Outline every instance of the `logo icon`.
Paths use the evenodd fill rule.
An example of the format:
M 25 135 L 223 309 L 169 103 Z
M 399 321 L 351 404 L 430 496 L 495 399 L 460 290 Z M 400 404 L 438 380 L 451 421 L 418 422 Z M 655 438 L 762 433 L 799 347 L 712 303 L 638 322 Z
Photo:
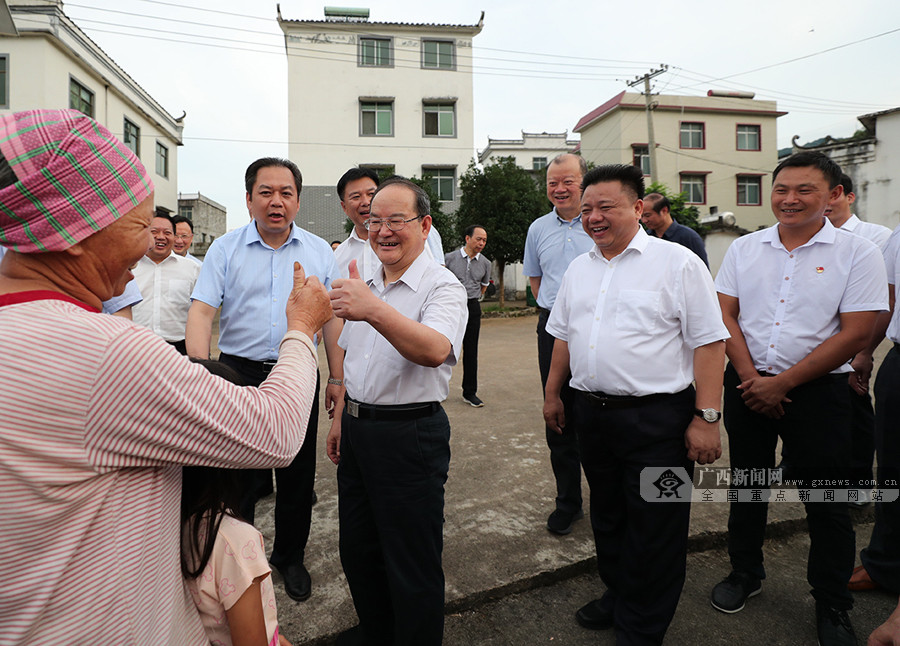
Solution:
M 681 498 L 677 490 L 685 483 L 673 470 L 667 469 L 653 482 L 654 486 L 659 490 L 659 494 L 658 498 L 669 497 Z
M 821 274 L 824 272 L 824 267 L 820 266 L 819 266 L 817 267 L 816 268 L 816 273 Z
M 641 472 L 640 479 L 640 495 L 643 500 L 649 502 L 691 502 L 693 491 L 691 477 L 684 467 L 673 467 L 659 466 L 657 467 L 644 467 Z

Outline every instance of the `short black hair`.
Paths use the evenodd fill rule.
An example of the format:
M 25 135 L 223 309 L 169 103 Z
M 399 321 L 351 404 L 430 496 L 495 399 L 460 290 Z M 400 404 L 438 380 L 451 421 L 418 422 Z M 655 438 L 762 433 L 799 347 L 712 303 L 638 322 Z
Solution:
M 590 186 L 597 183 L 617 181 L 630 192 L 634 194 L 636 199 L 643 199 L 645 189 L 642 170 L 635 166 L 620 164 L 610 164 L 596 167 L 587 172 L 583 178 L 581 188 L 583 193 Z
M 792 155 L 780 162 L 773 172 L 773 181 L 784 168 L 793 167 L 813 167 L 819 169 L 823 174 L 828 182 L 830 190 L 834 188 L 840 183 L 841 179 L 842 171 L 839 165 L 826 155 L 820 152 L 808 151 L 802 151 Z
M 161 218 L 167 220 L 172 226 L 172 227 L 174 233 L 175 225 L 174 220 L 172 216 L 162 211 L 156 211 L 153 216 L 153 218 Z
M 846 174 L 842 172 L 839 182 L 843 188 L 844 196 L 854 192 L 853 183 L 851 178 Z
M 345 172 L 339 180 L 336 187 L 340 200 L 343 201 L 346 185 L 351 182 L 364 178 L 368 178 L 374 181 L 376 188 L 380 183 L 378 175 L 373 169 L 367 168 L 362 168 L 354 167 Z
M 471 224 L 465 229 L 464 236 L 469 237 L 473 236 L 475 229 L 480 228 L 486 231 L 485 227 L 479 224 Z
M 252 189 L 256 182 L 258 172 L 261 168 L 272 167 L 283 167 L 288 169 L 293 174 L 294 180 L 298 196 L 302 189 L 302 175 L 299 169 L 295 163 L 286 159 L 274 157 L 264 157 L 257 160 L 250 164 L 245 173 L 245 186 L 247 194 L 252 194 Z
M 192 233 L 194 230 L 193 225 L 191 220 L 183 216 L 179 215 L 172 218 L 173 227 L 180 223 L 187 223 Z
M 657 213 L 661 213 L 664 208 L 669 208 L 671 212 L 671 203 L 668 198 L 668 197 L 659 193 L 649 193 L 643 198 L 644 204 L 648 206 Z

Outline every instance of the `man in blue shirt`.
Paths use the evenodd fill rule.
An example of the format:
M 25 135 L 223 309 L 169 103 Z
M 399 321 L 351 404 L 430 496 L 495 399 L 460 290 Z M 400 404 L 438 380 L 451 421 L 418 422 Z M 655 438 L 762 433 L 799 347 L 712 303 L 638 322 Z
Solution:
M 239 372 L 249 386 L 259 386 L 277 361 L 279 344 L 286 331 L 285 304 L 293 286 L 293 262 L 299 260 L 307 276 L 315 275 L 327 288 L 338 275 L 333 253 L 326 241 L 295 226 L 302 180 L 299 169 L 291 161 L 275 158 L 262 158 L 249 165 L 245 177 L 247 206 L 252 219 L 248 224 L 215 240 L 208 251 L 193 293 L 186 331 L 186 343 L 189 356 L 208 359 L 213 319 L 220 305 L 219 359 Z M 311 579 L 303 563 L 311 521 L 311 511 L 315 471 L 316 435 L 318 420 L 318 387 L 302 447 L 291 466 L 276 470 L 275 540 L 270 562 L 282 573 L 286 591 L 293 600 L 303 601 L 311 595 Z M 334 318 L 321 328 L 330 371 L 325 393 L 325 408 L 330 411 L 343 397 L 343 353 L 336 343 L 343 325 L 340 319 Z M 272 484 L 269 471 L 247 472 L 246 492 L 240 514 L 253 523 L 255 504 L 259 491 Z
M 563 276 L 571 261 L 594 246 L 593 241 L 583 229 L 581 222 L 581 180 L 587 169 L 585 161 L 578 155 L 562 154 L 552 160 L 547 169 L 547 196 L 554 207 L 551 212 L 535 220 L 529 227 L 524 254 L 523 273 L 528 276 L 533 295 L 539 307 L 539 316 L 537 329 L 539 370 L 543 389 L 546 385 L 555 338 L 546 332 L 545 327 Z M 583 518 L 581 484 L 581 466 L 576 435 L 573 429 L 568 427 L 558 432 L 545 425 L 546 437 L 551 456 L 551 464 L 557 486 L 556 507 L 547 520 L 548 531 L 562 535 L 570 533 L 573 521 Z M 560 394 L 564 404 L 567 419 L 572 419 L 573 393 L 566 378 Z
M 708 268 L 709 264 L 703 240 L 696 231 L 677 222 L 673 219 L 670 210 L 671 205 L 668 198 L 658 193 L 652 193 L 645 196 L 642 216 L 641 220 L 650 235 L 679 244 L 688 248 L 698 255 Z

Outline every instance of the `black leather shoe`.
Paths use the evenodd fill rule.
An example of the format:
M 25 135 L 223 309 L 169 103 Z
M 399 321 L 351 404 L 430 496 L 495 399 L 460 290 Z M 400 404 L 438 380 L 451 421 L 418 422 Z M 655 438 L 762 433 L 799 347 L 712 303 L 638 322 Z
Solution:
M 837 610 L 817 601 L 816 608 L 818 646 L 857 646 L 858 643 L 853 628 L 846 610 Z
M 286 566 L 280 567 L 273 563 L 272 565 L 277 568 L 283 579 L 286 593 L 292 599 L 299 602 L 307 600 L 311 595 L 311 577 L 304 565 L 301 563 L 291 564 Z
M 573 523 L 577 520 L 584 518 L 584 512 L 580 509 L 575 513 L 566 512 L 557 508 L 548 518 L 547 525 L 547 529 L 551 532 L 560 535 L 566 535 L 571 533 Z
M 579 625 L 585 628 L 593 630 L 604 630 L 614 627 L 613 609 L 605 607 L 602 599 L 597 599 L 590 602 L 581 608 L 576 612 L 576 619 Z
M 730 614 L 736 613 L 743 609 L 748 598 L 758 595 L 761 590 L 761 580 L 747 573 L 732 571 L 729 576 L 714 587 L 711 592 L 710 601 L 712 606 L 719 611 Z

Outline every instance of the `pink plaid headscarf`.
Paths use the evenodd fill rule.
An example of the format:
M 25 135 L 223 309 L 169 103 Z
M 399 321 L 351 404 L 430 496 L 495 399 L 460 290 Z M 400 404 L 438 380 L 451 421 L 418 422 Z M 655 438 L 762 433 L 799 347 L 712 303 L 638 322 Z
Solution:
M 96 121 L 75 110 L 33 110 L 0 116 L 0 203 L 0 244 L 22 253 L 64 250 L 110 224 L 133 209 L 153 193 L 154 187 L 145 168 L 133 152 Z

